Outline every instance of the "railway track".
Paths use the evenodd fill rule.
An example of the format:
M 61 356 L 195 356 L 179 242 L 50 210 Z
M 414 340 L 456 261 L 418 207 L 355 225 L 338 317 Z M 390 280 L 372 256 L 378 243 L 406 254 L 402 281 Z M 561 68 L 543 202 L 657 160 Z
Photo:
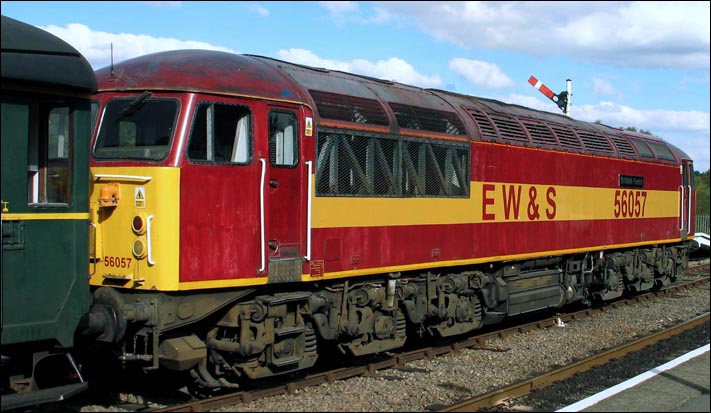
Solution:
M 533 378 L 516 383 L 504 388 L 463 401 L 437 410 L 441 412 L 469 412 L 482 410 L 486 411 L 492 409 L 501 410 L 511 405 L 511 400 L 529 395 L 536 390 L 547 388 L 553 383 L 571 378 L 575 375 L 589 371 L 594 367 L 603 365 L 613 360 L 620 359 L 633 352 L 639 351 L 662 341 L 679 335 L 689 330 L 709 323 L 709 313 L 700 316 L 681 324 L 617 347 L 603 353 L 594 355 L 588 358 L 553 371 L 542 374 Z
M 210 411 L 249 402 L 267 397 L 285 394 L 293 394 L 305 388 L 360 376 L 373 376 L 384 370 L 403 368 L 409 363 L 419 360 L 429 359 L 459 351 L 466 348 L 492 350 L 487 348 L 486 344 L 488 340 L 505 338 L 513 335 L 540 329 L 544 329 L 589 318 L 601 312 L 610 311 L 620 307 L 634 305 L 679 293 L 685 289 L 698 287 L 709 282 L 709 277 L 703 277 L 673 286 L 667 289 L 613 302 L 601 308 L 588 308 L 537 320 L 492 331 L 487 331 L 472 337 L 444 345 L 432 346 L 376 358 L 366 363 L 315 373 L 293 381 L 259 389 L 237 392 L 165 407 L 144 409 L 141 411 L 162 412 L 178 411 L 182 412 L 203 411 Z M 708 274 L 708 259 L 705 264 L 690 267 L 686 274 Z M 554 375 L 547 378 L 541 378 L 537 386 L 557 380 Z M 595 364 L 591 361 L 587 363 L 575 363 L 590 368 Z M 502 395 L 498 394 L 495 398 L 502 399 Z M 528 386 L 523 384 L 521 388 Z

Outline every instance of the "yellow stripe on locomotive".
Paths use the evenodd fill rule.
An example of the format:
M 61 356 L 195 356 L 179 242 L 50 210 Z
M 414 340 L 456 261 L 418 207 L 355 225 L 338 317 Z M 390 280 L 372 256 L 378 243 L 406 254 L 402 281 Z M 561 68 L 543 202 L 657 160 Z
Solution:
M 581 187 L 557 185 L 534 185 L 515 183 L 483 182 L 471 182 L 472 191 L 469 198 L 367 198 L 345 197 L 315 197 L 313 201 L 313 228 L 364 227 L 418 225 L 469 224 L 513 222 L 562 221 L 649 218 L 670 218 L 679 216 L 679 195 L 676 191 Z
M 176 168 L 143 167 L 139 168 L 109 168 L 93 167 L 92 171 L 91 206 L 91 219 L 95 234 L 92 250 L 94 259 L 90 266 L 91 284 L 155 290 L 178 290 L 178 272 L 180 213 L 180 170 Z

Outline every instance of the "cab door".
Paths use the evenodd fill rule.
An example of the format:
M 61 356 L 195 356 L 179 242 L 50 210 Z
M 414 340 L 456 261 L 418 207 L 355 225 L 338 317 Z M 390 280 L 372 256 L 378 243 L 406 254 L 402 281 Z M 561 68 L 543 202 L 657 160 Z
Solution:
M 263 194 L 266 221 L 264 230 L 265 254 L 267 259 L 265 264 L 269 282 L 291 282 L 300 281 L 302 271 L 304 252 L 305 213 L 304 196 L 304 164 L 301 160 L 300 129 L 300 107 L 269 106 L 267 115 L 268 127 L 268 159 L 261 159 L 263 166 Z

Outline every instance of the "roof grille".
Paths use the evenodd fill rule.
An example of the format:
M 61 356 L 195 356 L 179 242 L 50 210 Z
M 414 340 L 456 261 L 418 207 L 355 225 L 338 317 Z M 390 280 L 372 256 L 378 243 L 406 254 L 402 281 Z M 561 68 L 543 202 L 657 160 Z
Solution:
M 604 153 L 612 153 L 614 152 L 612 147 L 608 140 L 602 135 L 594 131 L 578 129 L 577 132 L 583 142 L 584 146 L 587 151 L 592 151 Z
M 497 141 L 497 136 L 496 130 L 495 128 L 489 119 L 486 114 L 478 110 L 472 109 L 468 109 L 470 113 L 473 117 L 479 129 L 482 140 Z
M 532 139 L 532 144 L 551 146 L 557 146 L 558 143 L 555 137 L 551 131 L 546 125 L 531 119 L 519 119 L 529 133 Z
M 573 129 L 567 126 L 559 124 L 550 124 L 551 128 L 554 132 L 558 138 L 560 146 L 563 148 L 572 149 L 576 151 L 582 151 L 582 145 L 580 141 L 576 135 Z
M 625 138 L 621 136 L 608 135 L 608 137 L 613 143 L 617 149 L 619 154 L 624 157 L 637 158 L 637 154 L 629 141 Z
M 326 118 L 344 121 L 365 124 L 388 125 L 389 123 L 387 116 L 382 106 L 377 100 L 316 90 L 308 90 L 314 100 L 319 114 L 322 118 Z
M 406 105 L 393 102 L 388 102 L 394 113 L 400 127 L 405 128 L 430 131 L 455 135 L 466 135 L 464 125 L 455 113 L 451 112 L 435 110 L 421 107 Z
M 514 119 L 501 114 L 489 114 L 494 123 L 498 131 L 500 138 L 505 141 L 523 142 L 528 143 L 529 141 L 524 131 L 519 123 Z

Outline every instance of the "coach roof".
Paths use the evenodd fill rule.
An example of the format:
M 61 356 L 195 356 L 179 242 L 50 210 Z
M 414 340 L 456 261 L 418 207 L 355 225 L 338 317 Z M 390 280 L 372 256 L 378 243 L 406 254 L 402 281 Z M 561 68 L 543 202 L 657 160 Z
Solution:
M 1 16 L 1 72 L 3 80 L 38 83 L 54 86 L 63 86 L 92 92 L 96 91 L 96 82 L 93 69 L 83 55 L 70 45 L 59 38 L 47 32 L 36 27 L 5 16 Z

